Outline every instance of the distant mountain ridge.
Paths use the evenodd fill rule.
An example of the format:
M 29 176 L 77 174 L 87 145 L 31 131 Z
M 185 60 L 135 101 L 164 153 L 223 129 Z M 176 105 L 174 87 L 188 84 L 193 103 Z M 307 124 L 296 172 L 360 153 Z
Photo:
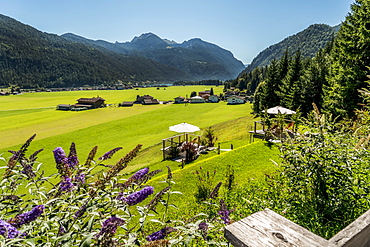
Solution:
M 194 80 L 213 79 L 219 79 L 224 80 L 234 78 L 245 68 L 241 61 L 237 60 L 232 53 L 216 45 L 209 43 L 197 38 L 186 41 L 180 44 L 169 40 L 163 39 L 152 33 L 146 33 L 134 38 L 129 42 L 120 43 L 120 42 L 111 43 L 100 40 L 92 40 L 70 33 L 60 35 L 70 41 L 81 43 L 97 48 L 102 47 L 111 51 L 120 53 L 145 57 L 166 65 L 172 66 L 182 70 L 192 76 Z
M 291 54 L 295 53 L 296 51 L 300 50 L 303 57 L 313 57 L 317 53 L 320 48 L 324 48 L 329 41 L 331 41 L 338 31 L 341 25 L 334 26 L 332 27 L 328 25 L 324 24 L 314 24 L 303 30 L 282 40 L 282 41 L 270 46 L 261 52 L 254 58 L 252 62 L 241 74 L 251 72 L 254 68 L 269 65 L 272 60 L 281 58 L 286 50 Z
M 164 81 L 190 80 L 191 76 L 183 71 L 173 67 L 159 63 L 144 57 L 121 54 L 103 48 L 97 49 L 87 45 L 69 41 L 57 35 L 42 32 L 28 25 L 24 24 L 4 15 L 0 15 L 0 86 L 17 85 L 23 87 L 65 87 L 89 85 L 95 85 L 115 83 L 119 80 L 125 82 Z

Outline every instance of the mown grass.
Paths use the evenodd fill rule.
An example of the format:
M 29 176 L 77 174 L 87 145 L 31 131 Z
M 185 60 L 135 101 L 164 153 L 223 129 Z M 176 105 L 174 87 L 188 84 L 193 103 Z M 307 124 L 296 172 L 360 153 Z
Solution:
M 173 179 L 176 183 L 173 187 L 173 189 L 182 193 L 181 195 L 175 194 L 172 195 L 172 202 L 179 208 L 172 210 L 172 214 L 179 216 L 177 212 L 182 212 L 179 214 L 184 214 L 184 217 L 194 215 L 198 207 L 194 195 L 197 189 L 197 178 L 194 172 L 203 170 L 210 172 L 212 175 L 215 171 L 213 186 L 222 181 L 225 185 L 227 166 L 230 164 L 235 173 L 235 183 L 241 186 L 248 184 L 252 180 L 264 181 L 264 174 L 270 174 L 275 172 L 276 167 L 273 161 L 278 162 L 280 161 L 278 148 L 274 145 L 269 145 L 263 141 L 256 141 L 256 142 L 242 146 L 228 152 L 222 152 L 219 156 L 215 151 L 197 161 L 187 164 L 182 169 L 179 163 L 169 162 L 164 163 L 171 168 L 173 175 Z M 157 189 L 163 188 L 165 185 L 159 182 L 165 179 L 167 175 L 162 163 L 158 163 L 151 166 L 151 170 L 158 169 L 164 169 L 163 173 L 150 182 Z M 222 188 L 220 193 L 228 193 Z
M 59 104 L 74 104 L 78 98 L 87 97 L 87 98 L 100 96 L 105 99 L 107 104 L 117 104 L 126 101 L 134 101 L 137 95 L 143 95 L 148 94 L 162 101 L 174 100 L 175 97 L 182 96 L 189 96 L 193 90 L 197 92 L 201 91 L 208 90 L 212 87 L 215 94 L 221 93 L 224 87 L 206 86 L 170 86 L 172 87 L 161 88 L 158 90 L 155 88 L 138 88 L 138 90 L 131 89 L 129 90 L 96 90 L 74 91 L 50 92 L 26 93 L 22 95 L 15 95 L 5 96 L 0 98 L 0 112 L 1 116 L 4 110 L 12 110 L 55 107 Z
M 4 153 L 4 157 L 9 155 L 6 150 L 16 150 L 32 135 L 36 133 L 37 137 L 30 147 L 30 152 L 43 148 L 45 149 L 39 156 L 39 160 L 43 162 L 43 166 L 46 170 L 51 172 L 55 171 L 52 150 L 59 145 L 67 151 L 71 142 L 75 141 L 81 162 L 85 159 L 92 147 L 99 146 L 98 155 L 102 155 L 107 151 L 118 146 L 125 148 L 118 155 L 123 155 L 140 143 L 146 149 L 160 143 L 162 139 L 177 134 L 168 130 L 169 126 L 183 122 L 191 123 L 203 128 L 242 118 L 249 114 L 251 110 L 249 104 L 234 106 L 229 106 L 224 102 L 216 104 L 162 105 L 145 106 L 137 105 L 127 108 L 110 107 L 88 111 L 76 112 L 57 111 L 53 109 L 40 109 L 47 97 L 47 102 L 51 102 L 50 98 L 54 93 L 59 102 L 68 103 L 59 99 L 60 95 L 66 94 L 66 100 L 73 95 L 74 100 L 79 97 L 83 97 L 81 92 L 65 92 L 41 93 L 42 95 L 37 97 L 33 94 L 27 94 L 16 96 L 10 96 L 25 102 L 25 98 L 35 98 L 28 104 L 37 108 L 0 111 L 0 121 L 4 122 L 0 127 L 1 140 L 0 145 L 0 153 Z M 142 156 L 141 162 L 129 167 L 127 172 L 136 170 L 142 166 L 153 163 L 153 156 L 161 157 L 160 147 L 156 147 L 149 156 Z M 188 91 L 199 91 L 205 88 L 204 87 L 173 87 Z M 145 92 L 152 95 L 158 91 L 169 93 L 172 86 L 163 90 L 157 90 L 153 88 L 148 88 L 154 93 Z M 125 92 L 135 93 L 136 90 L 106 91 L 113 95 Z M 243 119 L 240 123 L 245 131 L 250 124 L 249 119 L 244 124 Z M 233 140 L 231 135 L 227 138 L 219 140 L 223 142 Z

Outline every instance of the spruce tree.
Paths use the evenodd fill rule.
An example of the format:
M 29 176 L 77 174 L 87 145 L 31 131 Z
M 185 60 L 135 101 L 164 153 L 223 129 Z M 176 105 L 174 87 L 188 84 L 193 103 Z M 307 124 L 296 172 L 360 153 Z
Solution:
M 298 93 L 299 87 L 299 83 L 300 77 L 302 73 L 302 65 L 301 54 L 300 50 L 298 50 L 293 57 L 290 62 L 288 71 L 280 86 L 280 90 L 281 106 L 286 107 L 294 109 L 296 104 L 294 101 L 297 100 L 296 95 Z
M 370 63 L 370 0 L 356 0 L 351 6 L 351 10 L 342 24 L 334 44 L 332 55 L 332 61 L 330 70 L 329 85 L 325 90 L 325 99 L 324 108 L 335 115 L 344 116 L 353 115 L 354 111 L 362 101 L 360 96 L 358 90 L 367 86 L 366 81 L 366 75 L 369 71 L 367 67 Z

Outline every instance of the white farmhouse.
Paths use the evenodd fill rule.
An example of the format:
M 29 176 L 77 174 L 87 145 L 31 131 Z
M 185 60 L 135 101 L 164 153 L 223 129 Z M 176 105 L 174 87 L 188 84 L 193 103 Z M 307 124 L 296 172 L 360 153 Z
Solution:
M 230 105 L 241 104 L 245 104 L 246 101 L 245 100 L 243 97 L 235 96 L 230 96 L 232 97 L 228 97 L 227 100 L 228 104 Z
M 211 103 L 218 103 L 219 101 L 219 97 L 216 95 L 210 95 L 208 98 L 208 102 Z
M 189 99 L 190 103 L 205 103 L 205 99 L 199 96 L 195 96 Z

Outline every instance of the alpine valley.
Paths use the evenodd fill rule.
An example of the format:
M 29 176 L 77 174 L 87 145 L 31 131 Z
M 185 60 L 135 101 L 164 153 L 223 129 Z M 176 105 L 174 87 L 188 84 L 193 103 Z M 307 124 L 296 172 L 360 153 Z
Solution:
M 131 42 L 121 43 L 111 43 L 104 41 L 95 41 L 86 39 L 73 34 L 56 35 L 42 32 L 7 16 L 0 15 L 0 86 L 15 85 L 22 87 L 63 87 L 106 84 L 114 83 L 118 81 L 135 83 L 140 82 L 171 82 L 183 80 L 203 80 L 214 79 L 223 80 L 235 78 L 244 68 L 243 63 L 235 58 L 232 53 L 213 44 L 197 39 L 191 39 L 180 44 L 159 38 L 156 34 L 148 33 L 134 38 Z

